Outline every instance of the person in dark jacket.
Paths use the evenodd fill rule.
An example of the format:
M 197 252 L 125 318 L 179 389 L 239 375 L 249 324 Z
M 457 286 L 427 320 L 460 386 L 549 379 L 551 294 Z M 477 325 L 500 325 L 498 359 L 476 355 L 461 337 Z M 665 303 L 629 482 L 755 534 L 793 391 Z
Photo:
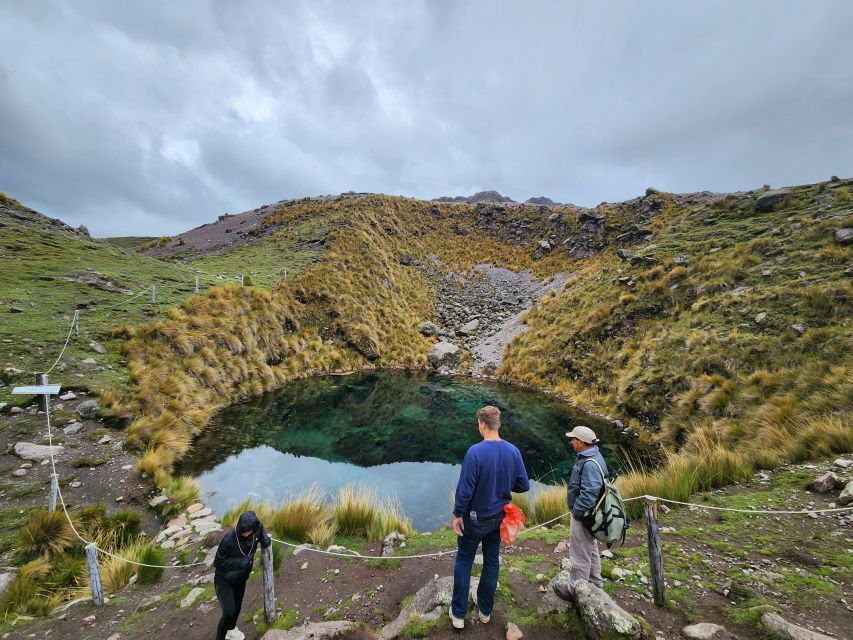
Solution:
M 567 490 L 567 501 L 571 514 L 569 553 L 572 566 L 568 584 L 555 583 L 553 587 L 556 594 L 566 600 L 570 599 L 575 581 L 583 579 L 600 588 L 603 584 L 599 549 L 597 541 L 581 522 L 582 517 L 596 505 L 604 487 L 604 479 L 608 474 L 607 465 L 597 446 L 599 442 L 593 430 L 585 426 L 579 425 L 565 435 L 570 439 L 577 458 L 573 467 Z
M 512 492 L 525 492 L 529 490 L 529 480 L 522 457 L 517 447 L 499 437 L 500 411 L 496 407 L 488 406 L 477 411 L 478 429 L 483 440 L 469 448 L 463 460 L 455 495 L 452 525 L 457 537 L 457 545 L 452 602 L 449 614 L 453 628 L 464 629 L 464 619 L 468 606 L 471 572 L 477 548 L 482 544 L 483 567 L 475 599 L 481 623 L 488 623 L 491 617 L 499 574 L 500 530 L 504 515 L 504 506 L 512 501 Z
M 222 615 L 218 626 L 216 640 L 228 640 L 245 637 L 235 628 L 240 613 L 246 582 L 251 572 L 255 553 L 259 544 L 264 550 L 271 545 L 271 538 L 266 534 L 263 526 L 254 511 L 247 511 L 240 515 L 237 525 L 224 535 L 219 545 L 213 564 L 215 569 L 214 580 L 215 591 L 222 609 Z

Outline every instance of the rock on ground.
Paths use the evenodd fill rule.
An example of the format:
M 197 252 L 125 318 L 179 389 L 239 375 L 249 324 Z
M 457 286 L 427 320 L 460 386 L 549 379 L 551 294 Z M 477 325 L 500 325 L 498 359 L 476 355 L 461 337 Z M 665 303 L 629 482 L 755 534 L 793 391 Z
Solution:
M 776 206 L 781 203 L 793 193 L 787 189 L 780 189 L 762 193 L 757 199 L 755 205 L 755 210 L 760 213 L 773 211 Z
M 449 576 L 431 580 L 415 594 L 411 601 L 403 609 L 397 618 L 382 629 L 379 637 L 383 640 L 392 640 L 398 637 L 404 626 L 416 615 L 429 614 L 439 607 L 445 608 L 450 606 L 453 592 L 453 577 Z M 470 594 L 476 592 L 480 579 L 472 576 L 469 594 L 469 607 L 473 600 Z
M 27 460 L 34 460 L 39 461 L 51 457 L 51 447 L 48 445 L 38 445 L 33 443 L 23 442 L 17 442 L 14 447 L 14 453 L 20 458 Z M 54 456 L 56 456 L 65 449 L 60 445 L 55 445 L 52 447 Z
M 835 473 L 829 471 L 817 477 L 813 482 L 812 488 L 815 492 L 822 493 L 826 493 L 834 489 L 838 479 Z
M 772 613 L 765 613 L 762 617 L 762 623 L 767 630 L 775 637 L 781 638 L 785 640 L 831 640 L 830 636 L 814 632 L 786 621 L 779 615 Z
M 93 419 L 97 417 L 100 409 L 100 405 L 98 400 L 86 400 L 77 407 L 77 412 L 83 419 Z
M 542 598 L 542 601 L 536 613 L 540 616 L 548 615 L 552 613 L 558 613 L 567 611 L 570 605 L 568 602 L 560 598 L 554 593 L 553 588 L 555 584 L 567 584 L 570 577 L 570 569 L 563 569 L 553 578 L 549 582 L 545 588 L 546 590 Z
M 202 594 L 204 590 L 200 587 L 196 587 L 191 590 L 181 602 L 180 605 L 181 608 L 188 608 L 192 606 L 195 602 L 198 597 Z
M 577 580 L 574 584 L 574 593 L 579 613 L 587 628 L 587 637 L 593 640 L 603 640 L 626 639 L 639 640 L 642 636 L 642 629 L 638 621 L 623 609 L 602 590 L 583 580 Z
M 851 480 L 845 487 L 842 491 L 839 497 L 839 503 L 844 506 L 846 506 L 853 503 L 853 480 Z
M 853 228 L 841 228 L 835 231 L 835 237 L 837 242 L 842 245 L 847 245 L 853 243 Z
M 357 624 L 349 621 L 327 621 L 329 622 L 314 623 L 285 631 L 281 630 L 270 630 L 263 636 L 261 640 L 333 640 L 357 629 Z
M 716 624 L 703 622 L 683 627 L 682 634 L 689 640 L 717 640 L 726 636 L 726 630 L 723 626 Z
M 459 347 L 454 344 L 447 342 L 439 342 L 431 348 L 428 354 L 428 358 L 430 365 L 436 368 L 443 366 L 452 366 L 457 362 L 459 355 Z
M 507 622 L 506 629 L 506 640 L 520 640 L 523 638 L 523 634 L 517 625 L 511 622 Z

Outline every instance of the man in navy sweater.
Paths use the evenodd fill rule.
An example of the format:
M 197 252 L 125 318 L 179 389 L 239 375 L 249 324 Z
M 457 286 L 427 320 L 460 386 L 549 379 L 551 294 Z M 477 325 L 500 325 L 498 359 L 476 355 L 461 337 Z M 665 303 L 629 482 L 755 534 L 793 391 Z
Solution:
M 477 547 L 482 543 L 483 553 L 483 567 L 475 600 L 479 611 L 479 618 L 482 623 L 488 623 L 492 612 L 499 573 L 500 529 L 504 514 L 504 506 L 512 500 L 512 492 L 525 492 L 529 490 L 529 480 L 519 449 L 499 436 L 500 412 L 496 407 L 488 406 L 477 411 L 478 427 L 483 441 L 470 447 L 464 458 L 456 491 L 453 515 L 453 528 L 457 536 L 458 547 L 455 564 L 453 598 L 449 614 L 454 628 L 464 629 L 464 619 L 468 606 L 471 572 Z

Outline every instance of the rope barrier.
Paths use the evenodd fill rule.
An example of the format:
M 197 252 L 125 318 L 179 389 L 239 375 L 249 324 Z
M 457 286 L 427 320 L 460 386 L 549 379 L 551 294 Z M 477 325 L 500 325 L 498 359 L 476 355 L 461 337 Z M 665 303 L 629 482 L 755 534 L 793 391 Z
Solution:
M 652 498 L 664 502 L 703 509 L 708 509 L 722 511 L 753 514 L 758 515 L 789 515 L 787 514 L 801 515 L 843 512 L 853 510 L 853 505 L 844 507 L 824 509 L 798 510 L 765 510 L 743 509 L 705 505 L 679 501 L 653 496 L 639 496 L 643 498 Z
M 70 341 L 70 338 L 74 328 L 75 324 L 79 317 L 79 310 L 75 309 L 73 317 L 68 332 L 65 342 L 63 346 L 59 355 L 49 369 L 45 373 L 45 375 L 50 373 L 54 369 L 61 359 Z
M 109 310 L 125 304 L 138 297 L 151 291 L 151 290 L 154 285 L 149 285 L 149 286 L 133 295 L 130 297 L 115 304 L 104 307 L 101 307 L 97 310 L 102 311 Z

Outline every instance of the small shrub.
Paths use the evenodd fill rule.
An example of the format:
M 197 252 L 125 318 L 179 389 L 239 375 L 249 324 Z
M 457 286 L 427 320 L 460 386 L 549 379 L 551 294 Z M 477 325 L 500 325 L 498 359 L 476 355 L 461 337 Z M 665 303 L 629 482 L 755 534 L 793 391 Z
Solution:
M 300 494 L 290 496 L 284 499 L 278 508 L 271 515 L 271 521 L 267 524 L 271 530 L 275 531 L 278 537 L 299 542 L 306 542 L 310 540 L 312 530 L 327 522 L 329 518 L 329 512 L 323 495 L 319 488 L 315 485 Z
M 367 537 L 371 526 L 377 516 L 377 508 L 378 498 L 375 491 L 362 485 L 350 484 L 339 489 L 337 498 L 332 507 L 333 521 L 339 533 L 346 536 L 358 536 Z
M 45 510 L 33 515 L 18 535 L 16 547 L 21 552 L 30 557 L 43 554 L 47 556 L 58 554 L 72 546 L 77 539 L 63 511 L 56 511 L 52 513 Z
M 138 558 L 138 562 L 151 565 L 165 565 L 166 551 L 156 544 L 148 544 L 140 552 Z M 137 570 L 137 584 L 141 585 L 154 583 L 160 580 L 165 569 L 158 567 L 150 567 L 140 566 Z

